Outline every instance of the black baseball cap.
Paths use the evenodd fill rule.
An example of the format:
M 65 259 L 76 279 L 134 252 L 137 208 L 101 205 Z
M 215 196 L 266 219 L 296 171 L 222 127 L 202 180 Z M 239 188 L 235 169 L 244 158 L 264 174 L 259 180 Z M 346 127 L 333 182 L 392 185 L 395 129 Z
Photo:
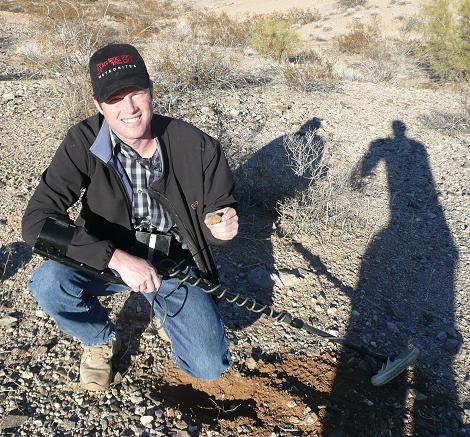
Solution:
M 94 95 L 97 101 L 101 103 L 107 100 L 113 94 L 122 89 L 130 87 L 138 87 L 144 89 L 149 88 L 151 83 L 144 61 L 140 54 L 134 46 L 127 44 L 109 44 L 95 52 L 91 57 L 89 63 L 89 71 Z

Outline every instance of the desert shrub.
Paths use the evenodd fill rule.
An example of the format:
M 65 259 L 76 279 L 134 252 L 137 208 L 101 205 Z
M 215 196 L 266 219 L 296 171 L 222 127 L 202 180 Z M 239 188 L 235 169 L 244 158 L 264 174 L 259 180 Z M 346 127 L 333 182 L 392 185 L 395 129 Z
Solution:
M 181 9 L 175 5 L 172 0 L 139 0 L 138 4 L 121 0 L 118 2 L 99 2 L 97 5 L 97 10 L 101 16 L 105 16 L 114 21 L 118 26 L 120 30 L 120 39 L 125 39 L 128 41 L 150 36 L 169 24 L 169 20 L 176 17 Z
M 325 91 L 334 88 L 336 80 L 333 63 L 319 56 L 316 52 L 311 51 L 306 55 L 298 56 L 291 62 L 286 62 L 281 65 L 281 73 L 287 85 L 291 88 L 309 92 L 314 91 Z
M 232 87 L 240 85 L 243 81 L 245 77 L 237 70 L 238 60 L 224 51 L 215 47 L 207 47 L 195 44 L 184 44 L 182 43 L 171 47 L 167 46 L 162 49 L 156 64 L 157 88 L 164 92 L 168 91 L 175 92 L 184 92 L 188 90 L 215 87 Z
M 251 25 L 249 21 L 236 19 L 229 17 L 225 12 L 221 13 L 195 12 L 189 16 L 189 24 L 192 35 L 196 38 L 201 38 L 206 42 L 212 45 L 219 45 L 227 47 L 245 46 L 250 36 L 251 29 Z
M 352 189 L 348 184 L 348 175 L 332 176 L 327 174 L 323 179 L 292 197 L 288 197 L 278 204 L 279 219 L 282 232 L 288 236 L 305 235 L 310 235 L 322 240 L 334 233 L 339 234 L 349 231 L 369 228 L 371 225 L 361 211 L 362 198 L 360 194 Z
M 351 187 L 349 173 L 335 176 L 331 175 L 325 162 L 327 153 L 324 142 L 317 135 L 316 130 L 308 130 L 305 135 L 293 134 L 285 136 L 284 145 L 290 166 L 297 176 L 304 178 L 309 182 L 306 188 L 295 191 L 294 195 L 283 198 L 277 206 L 282 231 L 289 236 L 305 234 L 314 235 L 321 239 L 325 236 L 325 231 L 341 233 L 346 230 L 367 227 L 367 220 L 362 216 L 360 206 L 360 194 Z
M 324 176 L 326 169 L 323 161 L 325 156 L 324 143 L 317 134 L 317 130 L 308 129 L 305 133 L 301 134 L 297 133 L 291 133 L 286 135 L 283 140 L 283 145 L 285 149 L 289 165 L 292 169 L 295 175 L 307 179 L 310 186 L 318 181 Z
M 377 24 L 373 23 L 367 26 L 361 23 L 356 23 L 349 33 L 339 36 L 336 40 L 339 50 L 344 53 L 351 54 L 363 54 L 372 48 L 377 47 L 377 43 L 379 39 L 379 33 Z
M 422 6 L 422 14 L 425 20 L 423 28 L 425 57 L 432 71 L 440 78 L 462 78 L 468 80 L 470 77 L 470 0 L 430 0 Z
M 338 4 L 341 8 L 346 9 L 353 8 L 359 6 L 364 6 L 367 2 L 367 0 L 339 0 L 338 3 Z
M 254 24 L 254 29 L 251 38 L 251 45 L 254 50 L 261 55 L 271 57 L 277 60 L 285 59 L 293 54 L 299 41 L 299 36 L 288 21 L 271 18 L 257 19 Z

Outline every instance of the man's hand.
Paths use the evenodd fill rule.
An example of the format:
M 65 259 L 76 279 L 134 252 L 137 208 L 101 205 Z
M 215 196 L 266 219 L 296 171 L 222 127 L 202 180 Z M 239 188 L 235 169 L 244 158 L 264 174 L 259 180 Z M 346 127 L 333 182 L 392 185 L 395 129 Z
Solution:
M 204 221 L 206 225 L 209 229 L 214 237 L 221 240 L 231 240 L 237 235 L 238 231 L 238 217 L 234 208 L 227 207 L 207 214 Z M 210 217 L 214 217 L 216 215 L 220 216 L 220 220 L 216 220 Z
M 122 280 L 135 292 L 153 292 L 159 289 L 161 282 L 154 267 L 146 260 L 129 254 L 122 250 L 116 249 L 108 265 L 109 268 L 117 271 L 120 275 Z

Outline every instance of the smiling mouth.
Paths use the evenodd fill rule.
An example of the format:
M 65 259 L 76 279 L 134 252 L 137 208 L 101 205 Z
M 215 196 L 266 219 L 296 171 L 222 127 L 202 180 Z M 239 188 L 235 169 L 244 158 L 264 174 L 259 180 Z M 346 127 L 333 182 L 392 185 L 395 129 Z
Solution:
M 136 123 L 140 120 L 141 116 L 140 115 L 135 117 L 123 119 L 120 120 L 124 123 L 130 125 Z

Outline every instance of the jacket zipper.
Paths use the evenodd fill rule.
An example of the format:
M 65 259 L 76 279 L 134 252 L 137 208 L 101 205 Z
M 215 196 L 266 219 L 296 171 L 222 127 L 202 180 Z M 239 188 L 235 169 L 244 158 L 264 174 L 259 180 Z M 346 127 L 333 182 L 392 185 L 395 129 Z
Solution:
M 151 189 L 152 193 L 157 199 L 169 212 L 173 213 L 174 217 L 175 217 L 177 226 L 185 231 L 188 236 L 191 236 L 191 233 L 184 224 L 173 205 L 167 197 L 153 189 Z M 192 242 L 192 238 L 189 238 L 188 241 L 184 241 L 190 249 L 191 253 L 196 251 L 193 243 Z

